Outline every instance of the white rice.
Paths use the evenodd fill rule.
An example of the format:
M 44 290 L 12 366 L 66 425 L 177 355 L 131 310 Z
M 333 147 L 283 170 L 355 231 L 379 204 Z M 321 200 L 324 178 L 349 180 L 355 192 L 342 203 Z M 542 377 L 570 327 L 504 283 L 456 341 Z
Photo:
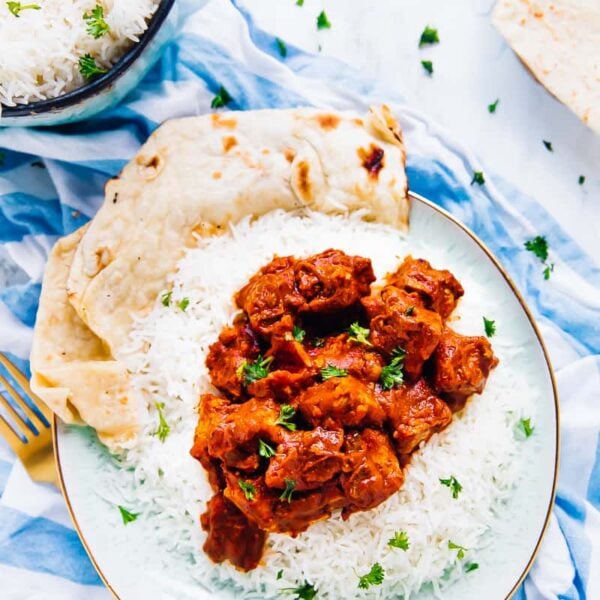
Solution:
M 174 572 L 183 569 L 190 579 L 219 588 L 228 580 L 236 586 L 235 598 L 275 597 L 284 588 L 292 588 L 307 580 L 319 590 L 318 598 L 388 598 L 397 593 L 407 598 L 427 584 L 435 593 L 464 574 L 464 565 L 477 559 L 477 551 L 488 543 L 496 520 L 518 479 L 521 466 L 514 426 L 522 416 L 533 416 L 525 384 L 514 379 L 507 365 L 518 350 L 501 340 L 493 345 L 502 362 L 490 377 L 484 394 L 475 397 L 444 432 L 436 435 L 412 457 L 403 489 L 374 510 L 356 514 L 345 523 L 338 515 L 314 525 L 295 539 L 283 534 L 269 535 L 263 565 L 247 574 L 239 572 L 229 564 L 214 565 L 200 549 L 205 538 L 197 519 L 212 494 L 200 465 L 188 455 L 196 422 L 196 407 L 200 393 L 212 390 L 204 363 L 207 349 L 236 311 L 231 296 L 260 267 L 277 254 L 307 255 L 332 247 L 371 258 L 378 278 L 394 268 L 406 253 L 426 258 L 442 269 L 449 266 L 435 248 L 409 246 L 394 228 L 362 221 L 359 215 L 348 217 L 313 214 L 304 217 L 277 210 L 256 220 L 245 219 L 223 236 L 198 239 L 198 247 L 188 251 L 171 278 L 173 293 L 171 306 L 167 308 L 158 300 L 152 313 L 137 324 L 130 347 L 122 358 L 127 361 L 144 410 L 144 430 L 138 445 L 121 456 L 122 469 L 113 472 L 103 494 L 125 500 L 154 527 L 157 569 Z M 467 291 L 456 312 L 453 326 L 462 333 L 482 334 L 483 291 L 468 269 L 452 269 Z M 357 575 L 367 573 L 376 561 L 385 568 L 384 584 L 359 591 Z M 165 402 L 165 416 L 172 430 L 163 445 L 154 434 L 158 423 L 154 402 Z M 407 531 L 411 546 L 407 552 L 386 545 L 396 531 Z M 438 479 L 454 475 L 464 487 L 457 500 Z M 469 549 L 461 562 L 448 545 L 448 540 Z M 175 303 L 186 296 L 191 300 L 186 313 L 176 308 Z M 281 569 L 284 577 L 275 579 Z
M 95 58 L 98 66 L 107 69 L 114 65 L 130 45 L 139 41 L 139 36 L 146 30 L 149 17 L 154 13 L 161 0 L 30 0 L 22 5 L 36 4 L 42 8 L 22 10 L 17 18 L 10 12 L 5 1 L 0 3 L 0 105 L 13 106 L 56 97 L 82 86 L 86 81 L 79 72 L 78 62 L 80 57 L 89 53 Z M 88 34 L 83 16 L 94 8 L 98 4 L 104 8 L 104 18 L 111 29 L 108 33 L 97 39 Z

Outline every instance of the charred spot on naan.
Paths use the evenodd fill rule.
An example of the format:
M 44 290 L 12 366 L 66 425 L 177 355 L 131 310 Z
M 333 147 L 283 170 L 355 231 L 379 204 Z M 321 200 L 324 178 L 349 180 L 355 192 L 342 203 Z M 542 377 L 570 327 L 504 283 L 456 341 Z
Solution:
M 315 118 L 318 123 L 320 127 L 326 130 L 331 130 L 337 128 L 340 122 L 340 117 L 334 114 L 318 114 Z
M 141 154 L 136 157 L 136 162 L 139 166 L 145 180 L 149 181 L 155 179 L 163 169 L 165 161 L 161 155 L 157 153 L 153 153 L 149 155 Z
M 292 163 L 296 155 L 296 151 L 293 148 L 287 147 L 282 151 L 286 160 L 290 163 Z
M 224 152 L 226 153 L 234 147 L 238 145 L 237 137 L 233 136 L 224 136 L 222 139 L 222 144 Z
M 233 118 L 228 118 L 224 117 L 216 113 L 211 114 L 211 119 L 213 128 L 221 128 L 234 129 L 237 125 L 237 120 Z
M 385 165 L 385 153 L 383 149 L 372 142 L 368 149 L 360 147 L 357 151 L 357 153 L 361 162 L 362 167 L 365 168 L 370 178 L 377 180 L 381 170 Z

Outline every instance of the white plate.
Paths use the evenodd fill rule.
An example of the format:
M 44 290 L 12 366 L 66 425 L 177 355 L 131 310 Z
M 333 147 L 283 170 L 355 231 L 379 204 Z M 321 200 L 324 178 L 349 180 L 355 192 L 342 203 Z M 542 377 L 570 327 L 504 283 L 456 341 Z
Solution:
M 552 506 L 556 481 L 558 457 L 558 402 L 555 384 L 547 353 L 532 317 L 519 293 L 493 256 L 475 236 L 452 217 L 430 202 L 413 194 L 409 240 L 431 240 L 447 259 L 448 269 L 456 262 L 468 263 L 471 271 L 501 305 L 504 334 L 521 346 L 520 360 L 511 362 L 510 368 L 526 381 L 533 398 L 537 398 L 534 436 L 522 447 L 525 454 L 523 475 L 509 502 L 507 513 L 490 544 L 476 555 L 481 567 L 444 591 L 444 600 L 474 599 L 501 600 L 512 595 L 530 568 L 542 538 Z M 101 577 L 115 596 L 124 600 L 143 598 L 187 598 L 190 585 L 196 585 L 193 597 L 197 599 L 217 597 L 192 582 L 182 566 L 181 574 L 170 568 L 168 573 L 148 572 L 145 557 L 168 551 L 165 544 L 159 543 L 151 525 L 142 521 L 117 531 L 107 524 L 114 523 L 114 507 L 105 501 L 97 487 L 97 474 L 108 460 L 106 451 L 90 429 L 65 425 L 55 420 L 55 446 L 62 488 L 70 513 L 84 545 Z M 224 598 L 234 597 L 225 591 L 219 594 Z

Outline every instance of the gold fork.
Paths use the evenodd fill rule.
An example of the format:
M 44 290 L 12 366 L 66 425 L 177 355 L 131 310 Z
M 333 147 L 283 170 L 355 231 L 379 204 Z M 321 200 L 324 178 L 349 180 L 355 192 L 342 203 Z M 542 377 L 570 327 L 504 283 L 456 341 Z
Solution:
M 20 388 L 19 393 L 8 379 L 0 372 L 0 388 L 4 387 L 12 402 L 0 393 L 0 405 L 10 417 L 10 422 L 0 414 L 0 433 L 20 459 L 33 480 L 56 483 L 57 479 L 53 451 L 51 426 L 52 418 L 52 413 L 40 398 L 34 395 L 24 374 L 0 352 L 0 363 L 11 376 Z

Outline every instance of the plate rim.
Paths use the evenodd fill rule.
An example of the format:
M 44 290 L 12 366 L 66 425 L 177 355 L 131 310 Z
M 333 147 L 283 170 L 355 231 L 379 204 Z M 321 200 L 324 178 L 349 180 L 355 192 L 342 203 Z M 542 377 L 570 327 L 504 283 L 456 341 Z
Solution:
M 530 557 L 521 574 L 505 598 L 505 600 L 510 600 L 529 572 L 538 554 L 544 537 L 548 528 L 556 495 L 558 481 L 560 449 L 560 411 L 558 390 L 554 372 L 548 351 L 536 321 L 523 296 L 504 267 L 481 239 L 456 217 L 443 208 L 419 194 L 409 190 L 408 195 L 410 202 L 417 201 L 437 212 L 457 226 L 473 240 L 483 251 L 502 276 L 521 306 L 533 330 L 543 354 L 550 378 L 553 394 L 555 418 L 555 450 L 552 488 L 543 524 Z M 76 517 L 67 492 L 60 460 L 60 453 L 58 439 L 58 417 L 54 413 L 52 421 L 52 435 L 55 464 L 58 476 L 59 487 L 67 508 L 69 515 L 80 540 L 98 575 L 115 600 L 123 600 L 114 589 L 94 557 L 93 553 L 84 536 Z

